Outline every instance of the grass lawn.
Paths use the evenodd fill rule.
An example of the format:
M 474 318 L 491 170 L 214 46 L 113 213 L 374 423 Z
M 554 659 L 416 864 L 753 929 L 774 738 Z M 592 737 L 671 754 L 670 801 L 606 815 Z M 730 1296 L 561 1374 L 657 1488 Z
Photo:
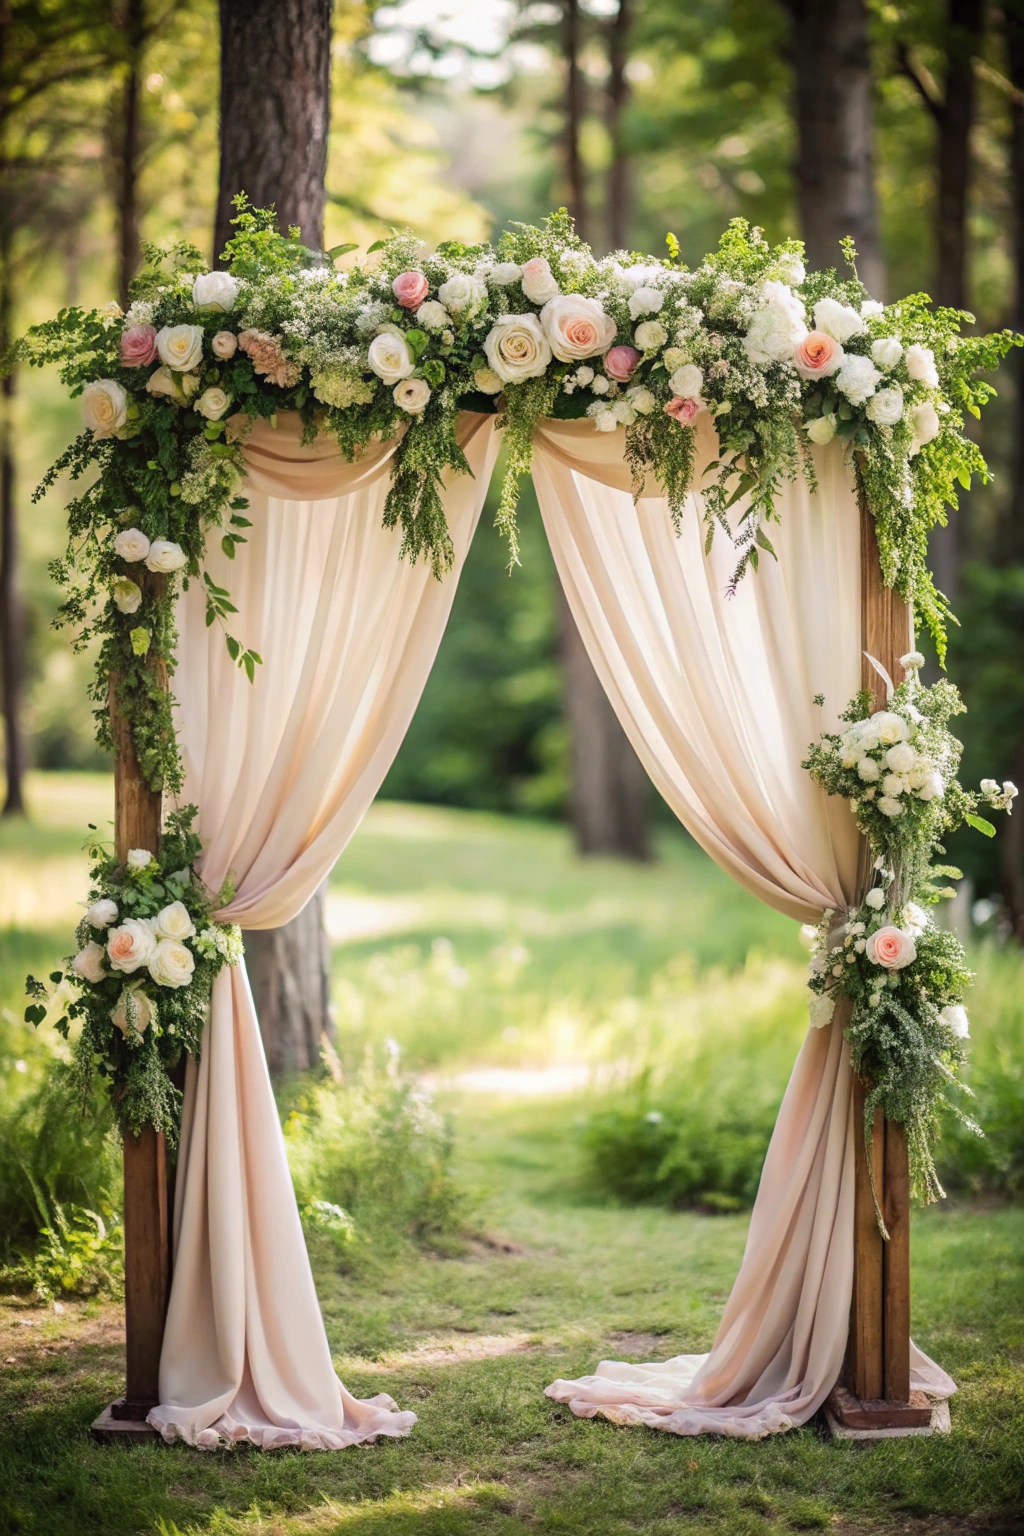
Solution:
M 1024 1210 L 952 1204 L 917 1215 L 913 1238 L 915 1339 L 959 1380 L 951 1436 L 856 1447 L 823 1439 L 814 1426 L 757 1444 L 676 1437 L 577 1419 L 542 1395 L 550 1379 L 584 1373 L 600 1358 L 650 1359 L 707 1348 L 741 1255 L 747 1219 L 608 1205 L 587 1192 L 578 1129 L 592 1101 L 587 1074 L 612 1074 L 654 1050 L 687 1051 L 689 1034 L 716 1032 L 736 1050 L 767 989 L 775 1041 L 765 1070 L 784 1072 L 800 1037 L 800 960 L 791 925 L 744 898 L 683 839 L 667 838 L 662 861 L 650 871 L 574 862 L 558 829 L 386 804 L 376 808 L 334 874 L 330 907 L 342 1058 L 393 1035 L 416 1070 L 429 1074 L 456 1122 L 459 1175 L 473 1202 L 475 1237 L 448 1255 L 366 1251 L 343 1271 L 326 1243 L 312 1253 L 337 1369 L 359 1395 L 385 1390 L 421 1417 L 410 1438 L 330 1455 L 195 1452 L 179 1447 L 96 1448 L 87 1438 L 89 1420 L 121 1387 L 120 1309 L 110 1301 L 65 1299 L 62 1312 L 17 1295 L 0 1298 L 0 1532 L 32 1536 L 352 1533 L 379 1536 L 553 1532 L 595 1536 L 803 1531 L 1022 1532 L 1024 1527 Z M 1 829 L 0 1086 L 16 1092 L 49 1047 L 17 1024 L 19 967 L 45 967 L 67 944 L 63 905 L 74 911 L 82 824 L 104 814 L 105 781 L 81 778 L 66 786 L 36 781 L 45 829 Z

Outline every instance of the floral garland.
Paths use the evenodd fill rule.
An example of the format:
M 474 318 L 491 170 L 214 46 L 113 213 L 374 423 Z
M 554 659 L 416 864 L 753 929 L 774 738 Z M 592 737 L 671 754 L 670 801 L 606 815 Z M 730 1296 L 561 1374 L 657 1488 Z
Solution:
M 191 805 L 167 816 L 158 857 L 143 849 L 130 850 L 123 865 L 98 840 L 89 847 L 92 863 L 88 909 L 76 932 L 77 952 L 49 977 L 50 987 L 30 976 L 26 988 L 35 1001 L 25 1010 L 26 1021 L 37 1026 L 60 1009 L 55 1026 L 66 1040 L 75 1020 L 83 1026 L 72 1046 L 73 1068 L 84 1099 L 89 1094 L 96 1072 L 106 1081 L 121 1132 L 136 1135 L 149 1124 L 175 1140 L 181 1095 L 169 1076 L 184 1051 L 198 1057 L 214 978 L 223 966 L 237 963 L 242 955 L 241 931 L 212 917 L 233 894 L 227 886 L 214 899 L 193 867 L 202 845 L 192 826 L 197 809 Z
M 943 1196 L 932 1151 L 942 1108 L 947 1108 L 981 1135 L 980 1130 L 947 1095 L 955 1085 L 967 1091 L 958 1074 L 967 1061 L 968 1016 L 962 1002 L 972 979 L 963 946 L 953 932 L 937 927 L 927 910 L 955 890 L 937 882 L 961 877 L 959 869 L 932 861 L 944 852 L 941 839 L 965 822 L 990 837 L 996 829 L 976 812 L 980 803 L 1009 812 L 1018 789 L 1010 782 L 982 781 L 980 793 L 965 791 L 956 778 L 962 748 L 947 725 L 964 707 L 955 686 L 944 680 L 926 688 L 917 678 L 925 658 L 915 651 L 900 659 L 907 674 L 883 710 L 869 714 L 870 694 L 859 693 L 841 718 L 849 724 L 842 734 L 824 734 L 803 765 L 827 793 L 846 797 L 872 853 L 872 884 L 859 906 L 841 917 L 828 910 L 818 927 L 801 930 L 814 951 L 810 962 L 811 1022 L 821 1028 L 831 1022 L 839 998 L 853 1005 L 846 1030 L 855 1070 L 871 1085 L 865 1101 L 864 1132 L 870 1146 L 875 1110 L 906 1128 L 913 1192 L 926 1201 Z
M 207 537 L 216 528 L 229 557 L 245 542 L 242 442 L 254 420 L 298 410 L 307 439 L 325 431 L 352 457 L 369 441 L 399 436 L 384 522 L 403 528 L 403 555 L 428 558 L 440 577 L 453 560 L 441 493 L 444 472 L 469 470 L 455 437 L 459 410 L 498 410 L 508 449 L 498 520 L 516 560 L 516 485 L 530 465 L 534 425 L 542 416 L 590 417 L 597 431 L 625 428 L 626 457 L 639 483 L 653 471 L 679 525 L 693 474 L 695 418 L 712 414 L 722 449 L 704 493 L 709 539 L 719 527 L 737 544 L 736 581 L 772 547 L 767 532 L 781 482 L 814 470 L 804 446 L 840 438 L 851 452 L 876 527 L 883 572 L 943 646 L 946 607 L 925 566 L 927 533 L 986 463 L 963 429 L 994 391 L 974 375 L 994 368 L 1019 337 L 959 335 L 964 316 L 914 295 L 887 307 L 871 300 L 857 278 L 852 247 L 846 249 L 851 275 L 806 272 L 799 241 L 772 246 L 741 220 L 731 223 L 716 252 L 690 272 L 670 235 L 664 262 L 623 252 L 596 260 L 562 209 L 539 228 L 517 224 L 493 247 L 447 242 L 425 257 L 414 237 L 398 233 L 369 247 L 368 260 L 338 271 L 333 261 L 355 247 L 316 253 L 275 232 L 273 213 L 251 210 L 241 198 L 223 271 L 208 271 L 194 247 L 148 248 L 128 312 L 69 309 L 29 333 L 16 352 L 33 364 L 57 362 L 72 393 L 81 394 L 86 428 L 45 476 L 39 496 L 64 472 L 96 477 L 70 504 L 68 553 L 52 569 L 68 593 L 57 619 L 101 643 L 93 690 L 98 740 L 111 749 L 108 703 L 111 676 L 149 786 L 181 790 L 181 771 L 170 698 L 154 659 L 174 674 L 174 600 L 179 583 L 204 580 L 209 622 L 229 626 L 235 607 L 202 567 Z M 228 651 L 252 680 L 261 658 L 228 631 Z M 749 492 L 748 509 L 731 525 L 732 508 Z

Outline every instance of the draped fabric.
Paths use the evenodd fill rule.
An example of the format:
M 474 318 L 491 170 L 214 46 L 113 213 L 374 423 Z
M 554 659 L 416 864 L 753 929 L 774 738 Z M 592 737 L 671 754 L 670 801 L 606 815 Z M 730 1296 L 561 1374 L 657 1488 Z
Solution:
M 334 864 L 380 786 L 409 724 L 435 657 L 497 452 L 492 417 L 465 414 L 459 436 L 475 476 L 452 476 L 444 492 L 457 567 L 445 582 L 400 557 L 401 532 L 381 528 L 393 443 L 375 445 L 352 465 L 327 441 L 301 447 L 296 418 L 282 415 L 278 430 L 259 424 L 246 447 L 251 526 L 241 557 L 230 563 L 215 549 L 206 562 L 214 580 L 228 588 L 238 609 L 234 632 L 265 659 L 251 687 L 230 661 L 221 634 L 206 627 L 204 598 L 194 583 L 179 608 L 178 724 L 186 770 L 185 801 L 199 805 L 205 882 L 216 891 L 231 873 L 237 893 L 219 917 L 247 928 L 274 928 L 297 915 Z M 174 1274 L 160 1370 L 160 1403 L 149 1419 L 165 1436 L 208 1447 L 231 1440 L 332 1450 L 380 1435 L 406 1435 L 416 1419 L 385 1395 L 359 1402 L 346 1391 L 335 1374 L 313 1283 L 244 964 L 216 977 L 200 1062 L 189 1061 L 175 1196 Z
M 860 838 L 845 803 L 824 795 L 800 766 L 810 742 L 829 728 L 860 685 L 860 512 L 839 443 L 813 451 L 818 493 L 799 480 L 781 488 L 772 540 L 777 553 L 727 596 L 736 551 L 720 536 L 704 554 L 701 497 L 691 493 L 680 537 L 672 529 L 666 502 L 649 483 L 634 504 L 620 434 L 595 434 L 590 422 L 547 421 L 536 434 L 534 475 L 544 523 L 574 619 L 619 720 L 657 788 L 696 841 L 749 892 L 796 919 L 817 922 L 825 909 L 843 910 L 856 900 Z M 643 1366 L 603 1361 L 594 1376 L 552 1383 L 547 1393 L 581 1415 L 644 1423 L 685 1435 L 712 1432 L 754 1438 L 808 1421 L 836 1382 L 845 1353 L 853 1279 L 854 1137 L 851 1066 L 838 1019 L 830 1029 L 809 1031 L 795 1066 L 767 1154 L 742 1264 L 710 1353 Z M 912 1385 L 943 1397 L 956 1389 L 948 1376 L 914 1348 Z M 694 486 L 718 452 L 713 423 L 699 418 Z

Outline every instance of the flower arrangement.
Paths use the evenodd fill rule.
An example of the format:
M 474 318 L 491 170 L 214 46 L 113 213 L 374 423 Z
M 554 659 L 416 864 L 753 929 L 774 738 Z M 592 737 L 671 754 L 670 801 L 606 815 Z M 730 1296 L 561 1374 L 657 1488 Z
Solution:
M 906 1128 L 913 1191 L 926 1201 L 943 1196 L 932 1151 L 941 1111 L 945 1106 L 980 1134 L 976 1125 L 947 1097 L 965 1063 L 969 1023 L 963 1001 L 972 978 L 959 938 L 935 924 L 928 910 L 955 890 L 942 882 L 960 877 L 959 869 L 933 861 L 944 852 L 942 838 L 965 822 L 988 836 L 996 829 L 977 812 L 980 803 L 1009 812 L 1018 790 L 1012 783 L 983 780 L 980 793 L 965 790 L 956 778 L 962 748 L 949 729 L 949 720 L 964 709 L 957 691 L 947 680 L 926 688 L 917 677 L 925 658 L 913 651 L 900 660 L 907 674 L 883 709 L 869 714 L 870 695 L 859 693 L 842 717 L 849 727 L 841 734 L 826 734 L 811 748 L 804 766 L 827 793 L 846 797 L 872 853 L 871 885 L 858 907 L 844 915 L 826 911 L 819 927 L 802 930 L 813 951 L 810 963 L 811 1022 L 821 1028 L 831 1022 L 838 999 L 848 999 L 852 1007 L 846 1030 L 855 1070 L 871 1085 L 865 1101 L 865 1137 L 870 1142 L 875 1109 Z
M 34 1002 L 26 1009 L 26 1021 L 37 1025 L 61 1008 L 54 1025 L 67 1040 L 73 1021 L 83 1026 L 72 1046 L 73 1067 L 84 1096 L 97 1073 L 106 1079 L 118 1124 L 124 1133 L 136 1135 L 148 1125 L 176 1137 L 180 1094 L 168 1075 L 185 1050 L 198 1058 L 213 980 L 220 969 L 243 957 L 240 929 L 218 922 L 212 914 L 231 898 L 228 886 L 213 898 L 193 867 L 202 845 L 192 826 L 197 809 L 190 805 L 167 816 L 158 857 L 143 849 L 130 850 L 123 865 L 97 840 L 90 845 L 91 887 L 86 913 L 76 932 L 77 951 L 49 978 L 52 988 L 30 976 L 26 987 Z
M 847 245 L 848 274 L 806 272 L 799 241 L 772 246 L 741 220 L 732 221 L 716 251 L 691 272 L 671 235 L 664 261 L 621 252 L 596 260 L 562 209 L 539 227 L 515 225 L 494 246 L 446 242 L 427 255 L 409 234 L 394 233 L 344 271 L 333 263 L 355 247 L 315 253 L 276 231 L 273 213 L 251 209 L 242 197 L 222 270 L 210 272 L 194 247 L 147 248 L 128 312 L 70 309 L 31 331 L 18 350 L 30 363 L 58 362 L 69 389 L 82 397 L 85 430 L 50 469 L 39 495 L 63 472 L 96 477 L 70 505 L 68 554 L 53 569 L 69 592 L 57 620 L 101 641 L 94 692 L 99 740 L 111 747 L 107 696 L 111 676 L 149 786 L 181 789 L 170 699 L 154 661 L 174 672 L 173 600 L 179 583 L 204 580 L 209 621 L 229 626 L 235 607 L 202 567 L 207 539 L 216 528 L 229 557 L 245 542 L 242 441 L 255 420 L 299 411 L 307 439 L 324 431 L 351 457 L 372 439 L 400 437 L 384 517 L 403 530 L 403 555 L 428 558 L 440 577 L 453 559 L 441 494 L 443 474 L 469 469 L 455 438 L 460 409 L 497 411 L 506 436 L 507 468 L 497 519 L 516 561 L 516 485 L 530 466 L 534 425 L 542 416 L 590 417 L 596 431 L 625 430 L 625 454 L 639 485 L 650 472 L 662 483 L 678 526 L 691 488 L 696 418 L 713 416 L 722 451 L 703 489 L 709 538 L 720 528 L 737 544 L 736 581 L 772 547 L 767 531 L 781 482 L 814 469 L 807 447 L 838 437 L 848 449 L 875 522 L 885 580 L 911 602 L 942 650 L 946 609 L 925 564 L 927 533 L 985 462 L 963 425 L 994 392 L 976 373 L 994 368 L 1018 337 L 960 335 L 964 314 L 931 307 L 922 294 L 885 306 L 868 297 Z M 261 658 L 228 631 L 228 651 L 252 679 Z M 731 511 L 748 492 L 747 511 Z

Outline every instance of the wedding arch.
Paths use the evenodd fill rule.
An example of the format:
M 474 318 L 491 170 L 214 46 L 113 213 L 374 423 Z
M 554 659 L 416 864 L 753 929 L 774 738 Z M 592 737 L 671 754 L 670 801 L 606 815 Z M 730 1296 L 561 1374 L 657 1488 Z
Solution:
M 976 373 L 994 367 L 1015 338 L 960 335 L 961 316 L 916 297 L 886 307 L 870 300 L 855 275 L 806 274 L 796 241 L 773 248 L 739 222 L 698 269 L 625 255 L 596 261 L 563 214 L 503 236 L 497 248 L 449 244 L 424 257 L 413 238 L 395 234 L 345 271 L 333 264 L 352 248 L 312 253 L 242 202 L 223 271 L 209 272 L 191 247 L 149 252 L 128 313 L 65 311 L 23 344 L 30 362 L 56 361 L 83 402 L 86 429 L 48 474 L 98 472 L 70 507 L 63 619 L 100 646 L 94 691 L 99 738 L 115 750 L 115 848 L 95 844 L 89 907 L 64 971 L 31 986 L 30 1020 L 71 1032 L 82 1085 L 104 1074 L 124 1136 L 128 1391 L 94 1426 L 100 1436 L 151 1432 L 206 1448 L 237 1440 L 322 1450 L 409 1431 L 416 1418 L 384 1396 L 357 1402 L 336 1378 L 319 1311 L 242 956 L 239 930 L 276 927 L 295 917 L 334 864 L 380 787 L 427 682 L 502 441 L 507 464 L 498 517 L 515 561 L 515 483 L 531 467 L 560 580 L 596 671 L 647 772 L 689 833 L 750 892 L 811 928 L 810 1023 L 767 1154 L 743 1262 L 710 1354 L 637 1367 L 605 1361 L 593 1376 L 547 1388 L 576 1412 L 688 1434 L 761 1436 L 806 1422 L 828 1398 L 834 1419 L 852 1429 L 924 1429 L 955 1384 L 909 1341 L 910 1183 L 927 1199 L 940 1193 L 930 1147 L 938 1113 L 965 1057 L 965 956 L 927 912 L 952 872 L 932 861 L 942 833 L 963 820 L 989 831 L 978 804 L 1010 809 L 1013 785 L 961 789 L 949 719 L 960 707 L 951 685 L 921 686 L 911 613 L 944 645 L 945 604 L 924 563 L 927 531 L 985 462 L 962 428 L 992 392 Z M 173 1217 L 167 1212 L 166 1145 L 179 1138 Z

